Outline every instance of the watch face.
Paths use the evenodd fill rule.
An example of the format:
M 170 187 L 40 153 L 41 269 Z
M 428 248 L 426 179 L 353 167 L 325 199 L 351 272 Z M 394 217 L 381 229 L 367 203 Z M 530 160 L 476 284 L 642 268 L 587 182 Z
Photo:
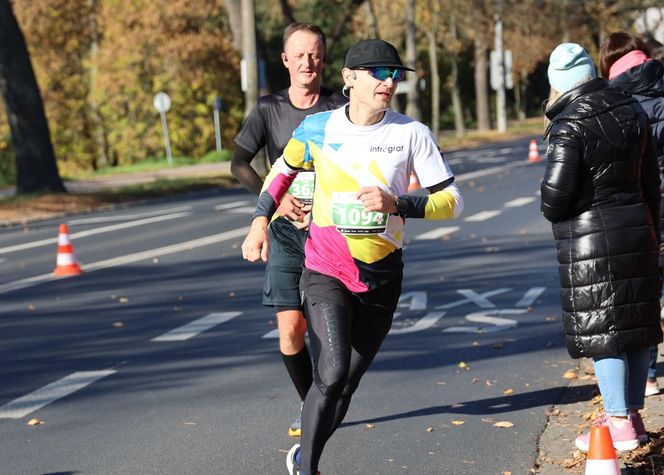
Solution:
M 409 204 L 408 200 L 407 200 L 403 198 L 399 197 L 396 204 L 397 208 L 399 214 L 403 215 L 407 212 Z

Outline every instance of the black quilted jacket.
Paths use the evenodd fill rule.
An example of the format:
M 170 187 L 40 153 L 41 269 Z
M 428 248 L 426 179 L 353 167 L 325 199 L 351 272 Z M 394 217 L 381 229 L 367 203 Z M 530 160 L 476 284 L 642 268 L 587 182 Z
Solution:
M 606 80 L 598 78 L 568 91 L 546 110 L 546 116 L 552 121 L 546 135 L 549 139 L 546 171 L 541 187 L 541 212 L 551 222 L 557 247 L 565 339 L 569 354 L 574 358 L 622 354 L 628 350 L 652 346 L 662 341 L 662 332 L 659 324 L 661 283 L 658 266 L 658 233 L 660 210 L 659 171 L 645 113 L 635 100 L 625 93 L 609 87 Z

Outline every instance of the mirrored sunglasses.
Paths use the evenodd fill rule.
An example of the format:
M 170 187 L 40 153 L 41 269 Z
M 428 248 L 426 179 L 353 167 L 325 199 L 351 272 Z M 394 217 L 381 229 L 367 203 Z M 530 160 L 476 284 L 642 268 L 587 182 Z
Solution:
M 405 79 L 405 71 L 400 69 L 394 69 L 387 67 L 368 67 L 359 69 L 365 70 L 374 78 L 381 81 L 384 81 L 391 77 L 394 82 L 399 82 Z

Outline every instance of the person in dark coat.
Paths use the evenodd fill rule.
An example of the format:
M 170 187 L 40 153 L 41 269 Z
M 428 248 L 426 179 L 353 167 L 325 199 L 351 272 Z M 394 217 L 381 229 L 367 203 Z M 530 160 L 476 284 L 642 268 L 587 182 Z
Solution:
M 652 61 L 652 49 L 642 40 L 627 32 L 616 32 L 609 35 L 602 44 L 600 50 L 600 68 L 603 76 L 609 79 L 611 85 L 627 92 L 637 99 L 648 115 L 651 134 L 655 142 L 656 152 L 660 170 L 660 177 L 664 180 L 664 63 L 660 61 Z M 657 358 L 657 347 L 653 346 L 650 350 L 650 358 L 648 374 L 646 384 L 646 396 L 654 395 L 659 393 L 656 368 Z M 664 263 L 664 250 L 660 245 L 660 268 Z
M 560 294 L 566 345 L 571 358 L 592 357 L 599 387 L 603 400 L 605 414 L 592 424 L 608 426 L 616 450 L 631 450 L 640 445 L 633 421 L 642 422 L 638 412 L 643 406 L 650 347 L 662 341 L 662 331 L 659 324 L 661 282 L 658 261 L 660 210 L 660 183 L 659 170 L 649 133 L 647 116 L 636 100 L 626 93 L 610 87 L 606 79 L 595 77 L 595 68 L 586 50 L 578 44 L 564 42 L 552 51 L 548 74 L 553 93 L 544 113 L 551 122 L 545 134 L 548 139 L 546 172 L 541 185 L 541 212 L 551 222 L 557 250 L 561 288 Z M 576 438 L 576 445 L 581 450 L 588 450 L 589 432 Z

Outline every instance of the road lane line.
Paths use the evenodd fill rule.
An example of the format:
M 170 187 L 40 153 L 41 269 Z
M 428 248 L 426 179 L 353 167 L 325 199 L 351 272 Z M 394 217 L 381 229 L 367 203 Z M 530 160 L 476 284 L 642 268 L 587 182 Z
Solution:
M 159 336 L 150 340 L 156 342 L 167 341 L 183 341 L 192 338 L 198 334 L 218 325 L 231 320 L 239 315 L 243 312 L 223 312 L 219 313 L 213 313 L 182 326 L 174 329 L 160 336 Z
M 118 266 L 146 259 L 152 258 L 214 244 L 246 235 L 249 231 L 249 227 L 244 227 L 223 233 L 217 234 L 194 240 L 150 250 L 100 261 L 83 266 L 83 270 L 86 272 Z M 0 294 L 1 294 L 31 286 L 42 282 L 54 280 L 52 273 L 48 273 L 0 285 Z
M 483 211 L 467 217 L 463 221 L 470 222 L 478 222 L 485 221 L 501 214 L 501 210 L 486 210 L 488 211 Z
M 250 203 L 252 202 L 244 200 L 246 201 L 239 201 L 228 203 L 217 205 L 214 208 L 215 211 L 217 211 L 229 209 L 233 209 L 239 207 L 246 206 L 252 204 Z
M 511 208 L 523 206 L 530 203 L 534 202 L 536 199 L 535 197 L 521 197 L 510 201 L 504 204 L 505 207 Z
M 94 224 L 106 222 L 135 220 L 155 216 L 161 216 L 174 213 L 186 211 L 190 211 L 192 207 L 190 206 L 181 206 L 181 207 L 162 209 L 155 211 L 140 213 L 129 214 L 98 217 L 80 218 L 81 219 L 66 220 L 69 226 L 85 224 Z
M 174 219 L 189 215 L 188 211 L 157 216 L 134 221 L 116 224 L 70 234 L 70 239 L 73 240 L 106 232 L 130 228 L 142 225 Z M 57 235 L 55 238 L 50 238 L 32 242 L 1 248 L 0 249 L 0 254 L 6 254 L 12 252 L 29 249 L 46 245 L 56 244 L 58 241 Z
M 517 307 L 528 307 L 543 293 L 546 288 L 544 287 L 531 287 L 526 293 L 515 305 Z
M 256 210 L 255 206 L 244 206 L 246 207 L 241 207 L 230 210 L 228 211 L 231 213 L 252 213 Z
M 19 419 L 57 400 L 65 397 L 91 384 L 100 379 L 115 373 L 117 370 L 102 370 L 98 371 L 89 371 L 77 372 L 63 378 L 47 385 L 24 396 L 14 400 L 0 407 L 0 419 Z
M 458 231 L 461 228 L 454 226 L 456 227 L 447 227 L 437 228 L 433 230 L 423 233 L 414 237 L 415 240 L 431 240 L 440 238 Z

